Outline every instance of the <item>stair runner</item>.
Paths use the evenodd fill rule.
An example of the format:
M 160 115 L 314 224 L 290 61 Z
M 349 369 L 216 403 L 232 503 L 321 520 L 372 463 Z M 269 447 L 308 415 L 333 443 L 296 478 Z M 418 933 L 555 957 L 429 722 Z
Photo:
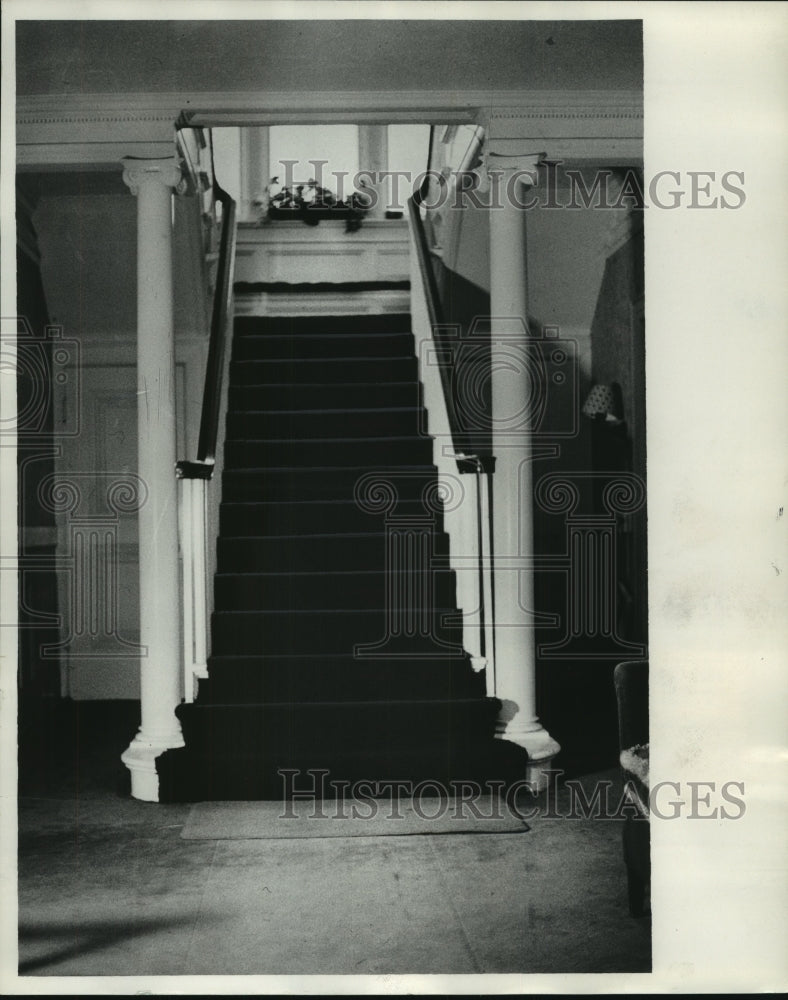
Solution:
M 432 454 L 408 314 L 236 318 L 231 367 L 209 678 L 200 682 L 196 700 L 177 709 L 186 746 L 157 758 L 162 800 L 281 798 L 286 785 L 279 769 L 296 769 L 295 788 L 311 788 L 308 769 L 326 772 L 326 796 L 337 781 L 452 781 L 525 776 L 526 751 L 493 738 L 498 701 L 485 697 L 484 675 L 474 672 L 461 644 L 461 631 Z

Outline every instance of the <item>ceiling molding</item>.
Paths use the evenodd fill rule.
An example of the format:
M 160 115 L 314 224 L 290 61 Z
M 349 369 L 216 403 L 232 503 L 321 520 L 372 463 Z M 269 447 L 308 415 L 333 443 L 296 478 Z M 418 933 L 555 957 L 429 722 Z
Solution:
M 416 122 L 438 124 L 483 123 L 494 137 L 558 140 L 564 146 L 587 141 L 593 146 L 611 139 L 625 142 L 629 148 L 643 139 L 643 101 L 641 92 L 601 91 L 403 91 L 370 91 L 201 93 L 37 95 L 19 96 L 17 104 L 18 165 L 28 169 L 75 164 L 93 167 L 115 163 L 122 155 L 163 156 L 173 143 L 176 124 L 208 127 L 284 124 Z
M 121 160 L 126 157 L 145 159 L 157 159 L 175 155 L 174 138 L 166 142 L 134 142 L 129 140 L 103 143 L 62 141 L 58 142 L 47 142 L 17 146 L 17 166 L 20 171 L 44 172 L 66 169 L 76 171 L 90 171 L 122 170 Z
M 17 123 L 22 126 L 63 123 L 88 124 L 175 122 L 181 112 L 200 117 L 237 115 L 245 119 L 287 113 L 323 113 L 338 114 L 423 111 L 433 116 L 446 112 L 506 116 L 514 111 L 529 117 L 575 118 L 642 118 L 643 94 L 635 91 L 399 91 L 252 92 L 160 93 L 30 95 L 17 97 Z

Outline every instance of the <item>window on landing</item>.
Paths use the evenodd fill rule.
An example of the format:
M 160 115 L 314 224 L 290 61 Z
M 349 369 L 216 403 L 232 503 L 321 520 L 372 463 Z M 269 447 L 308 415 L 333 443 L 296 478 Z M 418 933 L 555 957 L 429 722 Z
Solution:
M 349 195 L 354 189 L 353 181 L 359 170 L 359 143 L 358 126 L 349 124 L 334 125 L 293 125 L 271 126 L 269 132 L 269 178 L 279 177 L 279 185 L 305 183 L 312 179 L 341 198 Z M 309 161 L 321 161 L 316 164 Z

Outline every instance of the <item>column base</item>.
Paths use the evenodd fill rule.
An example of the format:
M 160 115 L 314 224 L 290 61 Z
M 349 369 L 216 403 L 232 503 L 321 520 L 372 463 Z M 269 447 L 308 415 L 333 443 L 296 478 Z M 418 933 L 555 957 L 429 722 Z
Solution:
M 542 726 L 535 730 L 524 732 L 513 730 L 503 730 L 497 733 L 495 737 L 514 743 L 527 751 L 529 758 L 526 768 L 525 780 L 529 783 L 534 793 L 542 792 L 549 786 L 552 761 L 560 751 L 561 747 Z
M 131 795 L 140 801 L 159 802 L 159 779 L 155 763 L 157 757 L 169 749 L 174 749 L 185 746 L 180 734 L 167 741 L 153 741 L 145 739 L 139 732 L 121 756 L 122 761 L 131 773 Z
M 201 663 L 199 664 L 192 664 L 191 669 L 187 671 L 185 684 L 186 696 L 187 701 L 192 702 L 196 699 L 199 687 L 199 681 L 203 679 L 207 680 L 209 676 L 207 663 Z

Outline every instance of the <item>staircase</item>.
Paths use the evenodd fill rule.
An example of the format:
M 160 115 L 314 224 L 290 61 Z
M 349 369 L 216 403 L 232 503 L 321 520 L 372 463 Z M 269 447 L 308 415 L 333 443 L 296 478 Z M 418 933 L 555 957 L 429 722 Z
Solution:
M 436 476 L 408 314 L 236 318 L 231 367 L 209 679 L 201 681 L 196 701 L 178 708 L 186 748 L 167 752 L 157 760 L 162 800 L 282 798 L 284 783 L 277 769 L 328 770 L 328 781 L 409 779 L 443 781 L 525 776 L 525 751 L 493 738 L 499 702 L 485 697 L 484 676 L 473 671 L 463 646 L 440 503 L 435 499 Z M 297 787 L 312 787 L 306 775 L 296 780 Z

